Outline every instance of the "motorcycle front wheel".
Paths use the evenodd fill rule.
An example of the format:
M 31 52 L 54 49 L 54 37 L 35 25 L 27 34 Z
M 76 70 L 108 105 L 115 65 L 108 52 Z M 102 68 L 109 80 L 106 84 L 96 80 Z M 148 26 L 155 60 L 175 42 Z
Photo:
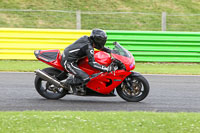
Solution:
M 134 76 L 130 75 L 132 76 L 127 77 L 127 79 L 120 85 L 116 88 L 118 95 L 123 99 L 129 102 L 138 102 L 143 100 L 148 95 L 150 87 L 149 88 L 149 84 L 147 80 L 141 75 Z
M 58 88 L 56 87 L 52 84 L 47 81 L 46 81 L 38 76 L 36 76 L 35 79 L 35 87 L 38 93 L 43 97 L 47 99 L 51 99 L 54 100 L 59 99 L 63 97 L 67 94 L 68 94 L 68 91 L 66 89 L 62 88 Z M 41 71 L 43 71 L 52 77 L 55 78 L 61 73 L 61 71 L 55 68 L 53 68 L 49 67 L 51 68 L 46 68 Z

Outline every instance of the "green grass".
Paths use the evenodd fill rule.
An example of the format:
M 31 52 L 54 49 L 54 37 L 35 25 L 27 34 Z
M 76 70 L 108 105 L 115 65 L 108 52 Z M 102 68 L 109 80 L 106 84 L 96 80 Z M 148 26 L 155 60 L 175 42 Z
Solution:
M 7 60 L 0 60 L 0 71 L 9 71 L 24 72 L 32 72 L 37 69 L 42 69 L 47 67 L 51 67 L 46 64 L 39 61 L 23 61 Z
M 200 75 L 200 63 L 136 63 L 136 67 L 135 71 L 136 71 L 146 74 L 168 74 L 185 75 Z
M 115 12 L 137 12 L 154 13 L 158 15 L 134 14 L 106 14 L 100 15 L 86 14 L 82 14 L 82 29 L 102 28 L 106 30 L 110 29 L 123 30 L 150 30 L 157 31 L 161 30 L 161 12 L 167 12 L 167 15 L 178 14 L 199 14 L 200 10 L 200 4 L 199 0 L 169 0 L 165 1 L 155 0 L 154 1 L 150 0 L 106 0 L 108 1 L 96 0 L 95 2 L 92 0 L 61 0 L 57 1 L 53 0 L 43 1 L 39 1 L 35 0 L 31 1 L 23 0 L 1 0 L 0 5 L 0 9 L 21 9 L 44 10 L 57 10 L 74 11 L 78 10 L 85 11 Z M 0 27 L 31 28 L 53 28 L 76 29 L 76 17 L 75 13 L 70 14 L 68 13 L 42 12 L 5 12 L 0 12 Z M 199 22 L 200 24 L 199 16 L 167 16 L 167 31 L 199 31 L 200 27 Z
M 192 75 L 200 75 L 200 63 L 137 63 L 136 61 L 136 69 L 134 70 L 143 74 L 176 74 L 181 75 L 179 74 Z M 42 69 L 50 66 L 47 65 L 39 61 L 22 61 L 4 60 L 0 60 L 0 71 L 8 71 L 27 72 L 32 72 L 37 69 Z
M 200 113 L 166 113 L 144 112 L 73 112 L 69 111 L 61 112 L 45 112 L 27 111 L 25 112 L 0 112 L 0 132 L 3 133 L 42 133 L 46 132 L 51 133 L 96 133 L 120 133 L 124 132 L 131 133 L 137 132 L 138 133 L 175 133 L 173 132 L 180 133 L 198 133 L 200 130 Z

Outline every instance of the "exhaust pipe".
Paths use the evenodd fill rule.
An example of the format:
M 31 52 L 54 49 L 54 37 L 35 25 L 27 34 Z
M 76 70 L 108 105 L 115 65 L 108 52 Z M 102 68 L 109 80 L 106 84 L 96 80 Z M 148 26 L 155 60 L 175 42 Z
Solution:
M 49 82 L 57 87 L 63 87 L 63 85 L 58 81 L 50 76 L 46 73 L 38 69 L 39 70 L 35 70 L 36 75 L 45 80 Z

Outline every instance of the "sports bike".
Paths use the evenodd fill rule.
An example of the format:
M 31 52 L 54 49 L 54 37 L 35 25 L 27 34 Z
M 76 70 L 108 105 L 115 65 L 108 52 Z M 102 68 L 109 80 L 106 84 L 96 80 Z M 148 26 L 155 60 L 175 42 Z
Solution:
M 90 75 L 90 81 L 86 84 L 81 86 L 86 92 L 84 96 L 116 96 L 116 92 L 123 99 L 129 102 L 138 102 L 144 99 L 148 95 L 150 87 L 148 81 L 139 73 L 132 71 L 135 67 L 135 60 L 132 54 L 117 42 L 114 42 L 112 52 L 109 54 L 105 52 L 101 51 L 95 51 L 94 54 L 95 61 L 100 64 L 112 68 L 112 72 L 101 72 L 98 70 L 91 67 L 88 63 L 88 59 L 86 56 L 78 61 L 78 65 L 80 69 L 81 69 L 89 75 Z M 49 99 L 59 99 L 67 95 L 74 94 L 70 86 L 66 86 L 61 83 L 65 80 L 70 76 L 74 76 L 66 70 L 61 64 L 61 59 L 62 57 L 59 50 L 35 50 L 34 53 L 37 59 L 51 66 L 47 68 L 40 70 L 39 69 L 35 71 L 36 75 L 35 80 L 35 87 L 38 93 L 43 97 Z

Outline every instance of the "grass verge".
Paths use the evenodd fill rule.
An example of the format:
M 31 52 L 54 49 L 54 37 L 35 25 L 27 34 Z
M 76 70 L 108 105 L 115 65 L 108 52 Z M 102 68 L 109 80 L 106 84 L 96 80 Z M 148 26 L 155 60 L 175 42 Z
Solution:
M 13 9 L 36 10 L 57 10 L 74 11 L 78 10 L 85 11 L 91 11 L 94 13 L 96 13 L 92 11 L 107 12 L 108 14 L 81 14 L 81 29 L 92 29 L 96 27 L 104 29 L 131 30 L 146 30 L 161 31 L 161 12 L 167 12 L 167 31 L 199 31 L 200 26 L 199 23 L 199 19 L 198 15 L 189 15 L 192 14 L 199 14 L 200 9 L 199 8 L 200 4 L 199 0 L 166 0 L 168 1 L 160 0 L 104 0 L 106 1 L 100 0 L 86 0 L 82 1 L 78 0 L 59 0 L 59 2 L 55 2 L 55 0 L 32 1 L 24 0 L 1 0 L 0 9 Z M 76 29 L 76 13 L 58 12 L 31 12 L 5 11 L 0 11 L 0 27 L 39 28 Z M 113 14 L 109 14 L 111 12 L 145 12 L 143 13 Z M 175 14 L 180 14 L 178 15 L 172 16 Z
M 11 71 L 20 72 L 32 72 L 37 69 L 42 69 L 50 66 L 48 66 L 48 65 L 42 62 L 38 61 L 23 61 L 7 60 L 0 60 L 0 71 L 9 71 L 13 72 Z
M 147 74 L 167 74 L 184 75 L 200 75 L 200 63 L 136 63 L 136 67 L 135 71 L 142 72 L 140 73 Z
M 27 111 L 25 112 L 0 112 L 0 133 L 7 133 L 11 132 L 13 133 L 17 132 L 40 133 L 46 132 L 51 133 L 66 133 L 64 132 L 72 133 L 70 132 L 77 133 L 79 132 L 84 133 L 100 133 L 104 132 L 113 133 L 131 132 L 148 133 L 146 132 L 157 133 L 175 132 L 178 133 L 198 133 L 200 129 L 200 113 L 166 113 L 144 112 L 73 112 L 69 111 L 61 112 L 49 112 Z
M 180 75 L 178 74 L 191 75 L 200 75 L 200 63 L 136 63 L 136 67 L 135 71 L 139 72 L 143 74 L 175 74 Z M 32 72 L 37 69 L 42 69 L 49 66 L 39 61 L 22 61 L 4 60 L 0 60 L 0 71 L 8 71 L 27 72 Z

